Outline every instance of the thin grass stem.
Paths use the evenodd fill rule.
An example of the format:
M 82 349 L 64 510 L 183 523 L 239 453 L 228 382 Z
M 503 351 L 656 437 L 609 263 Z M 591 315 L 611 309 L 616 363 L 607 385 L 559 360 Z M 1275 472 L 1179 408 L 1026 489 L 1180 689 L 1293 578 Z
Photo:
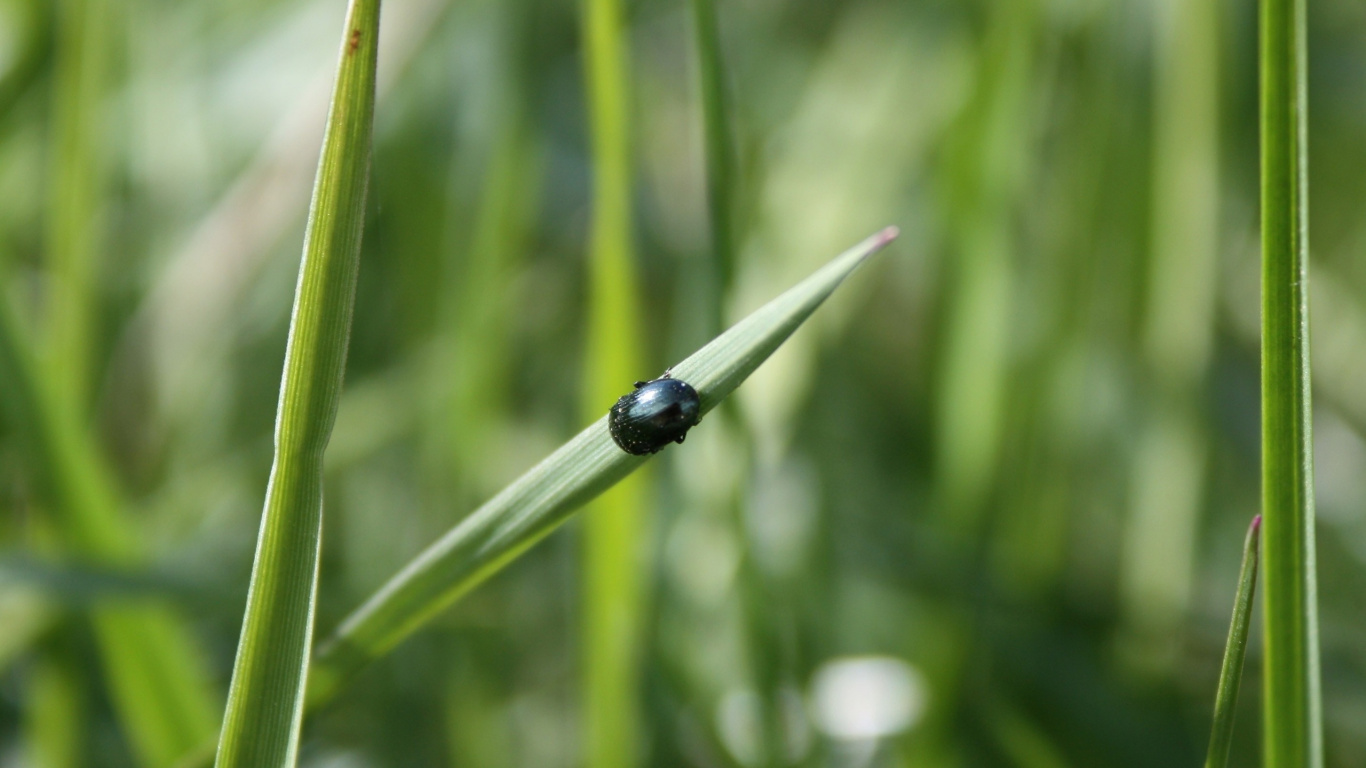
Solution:
M 1262 282 L 1262 487 L 1265 534 L 1265 632 L 1264 719 L 1265 757 L 1268 768 L 1319 768 L 1322 764 L 1322 745 L 1313 486 L 1308 291 L 1308 218 L 1305 0 L 1260 0 L 1260 77 Z

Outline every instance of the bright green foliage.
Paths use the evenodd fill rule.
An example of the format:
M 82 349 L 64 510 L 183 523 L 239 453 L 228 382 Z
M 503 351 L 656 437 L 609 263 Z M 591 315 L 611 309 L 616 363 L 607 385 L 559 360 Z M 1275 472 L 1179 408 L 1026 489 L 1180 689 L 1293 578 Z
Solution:
M 1318 768 L 1323 761 L 1319 666 L 1309 344 L 1307 125 L 1305 0 L 1264 0 L 1260 3 L 1262 300 L 1262 497 L 1265 532 L 1265 624 L 1264 723 L 1267 768 Z
M 347 354 L 369 177 L 379 25 L 379 0 L 353 0 L 347 13 L 336 80 L 309 218 L 286 355 L 276 426 L 275 451 L 247 604 L 216 762 L 221 767 L 293 766 L 296 760 L 312 634 L 321 533 L 323 456 L 336 416 Z

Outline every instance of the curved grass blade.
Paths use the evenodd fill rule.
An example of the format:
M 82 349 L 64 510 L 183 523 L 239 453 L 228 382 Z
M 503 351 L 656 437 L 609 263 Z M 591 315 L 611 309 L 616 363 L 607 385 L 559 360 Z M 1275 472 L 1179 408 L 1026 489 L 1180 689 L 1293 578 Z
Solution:
M 605 415 L 487 502 L 411 562 L 345 620 L 319 648 L 310 678 L 309 701 L 312 706 L 329 699 L 343 682 L 370 661 L 386 653 L 446 607 L 551 532 L 577 509 L 644 464 L 648 457 L 627 455 L 611 440 Z M 862 261 L 898 236 L 896 228 L 888 228 L 835 258 L 823 268 L 742 320 L 671 370 L 673 376 L 691 384 L 699 393 L 704 414 L 713 409 L 785 341 Z
M 260 768 L 295 765 L 312 636 L 321 530 L 323 454 L 334 423 L 343 378 L 355 292 L 371 154 L 380 0 L 352 0 L 348 10 L 337 74 L 307 228 L 285 359 L 275 437 L 275 456 L 268 487 L 242 631 L 217 754 L 217 766 Z
M 1262 512 L 1266 528 L 1265 561 L 1264 755 L 1268 768 L 1319 768 L 1323 762 L 1315 545 L 1309 335 L 1306 37 L 1306 0 L 1260 0 L 1260 76 L 1262 287 Z
M 1253 520 L 1246 535 L 1235 602 L 1218 683 L 1210 742 L 1204 768 L 1223 768 L 1227 764 L 1236 707 L 1245 657 L 1259 561 L 1261 516 L 1257 515 Z

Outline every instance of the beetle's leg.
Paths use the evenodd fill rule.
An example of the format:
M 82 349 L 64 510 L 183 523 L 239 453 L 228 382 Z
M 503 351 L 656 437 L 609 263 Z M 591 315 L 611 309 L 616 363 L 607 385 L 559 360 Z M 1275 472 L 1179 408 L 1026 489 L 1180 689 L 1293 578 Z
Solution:
M 681 444 L 683 443 L 686 435 L 684 434 L 676 438 L 674 442 Z

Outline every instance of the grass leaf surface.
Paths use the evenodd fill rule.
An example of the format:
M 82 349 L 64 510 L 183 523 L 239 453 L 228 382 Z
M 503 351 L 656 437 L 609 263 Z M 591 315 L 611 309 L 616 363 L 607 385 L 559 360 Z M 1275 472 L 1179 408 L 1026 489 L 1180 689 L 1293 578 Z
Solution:
M 1260 75 L 1262 282 L 1262 497 L 1265 532 L 1265 596 L 1264 752 L 1267 768 L 1319 768 L 1322 764 L 1322 730 L 1320 693 L 1312 450 L 1308 288 L 1308 194 L 1305 0 L 1260 0 Z
M 1227 765 L 1238 696 L 1246 651 L 1259 561 L 1261 517 L 1257 516 L 1252 522 L 1246 535 L 1238 585 L 1235 595 L 1234 607 L 1218 684 L 1211 737 L 1204 768 L 1222 768 Z
M 275 450 L 242 629 L 217 756 L 217 766 L 259 768 L 295 765 L 312 637 L 321 533 L 323 454 L 335 420 L 348 347 L 369 176 L 379 21 L 379 0 L 352 0 L 347 14 L 337 74 L 307 228 L 286 354 L 275 433 Z
M 562 524 L 571 513 L 643 465 L 649 457 L 628 455 L 613 442 L 603 416 L 462 521 L 410 563 L 345 620 L 319 648 L 310 681 L 309 700 L 314 703 L 329 699 L 338 686 L 364 665 L 387 652 L 457 599 Z M 783 343 L 863 260 L 897 237 L 896 228 L 888 228 L 846 251 L 799 284 L 769 302 L 670 370 L 673 377 L 690 383 L 699 393 L 703 415 L 715 407 Z M 631 382 L 623 381 L 623 393 Z

